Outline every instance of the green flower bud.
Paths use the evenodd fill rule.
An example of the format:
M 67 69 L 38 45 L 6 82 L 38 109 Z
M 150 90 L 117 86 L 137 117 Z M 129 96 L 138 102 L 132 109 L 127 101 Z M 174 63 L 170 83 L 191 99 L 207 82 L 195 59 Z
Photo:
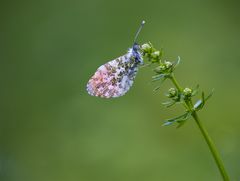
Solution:
M 166 69 L 167 68 L 163 65 L 161 65 L 157 67 L 153 70 L 157 73 L 163 73 Z
M 152 58 L 158 58 L 160 55 L 160 51 L 156 51 L 151 54 Z
M 167 69 L 171 68 L 173 64 L 171 62 L 167 61 L 164 63 Z
M 144 52 L 150 52 L 152 48 L 148 43 L 146 43 L 141 46 L 141 47 Z
M 168 97 L 171 98 L 176 96 L 177 94 L 177 90 L 174 88 L 170 88 L 168 91 Z
M 183 91 L 184 96 L 190 97 L 192 94 L 192 89 L 188 88 L 185 88 Z

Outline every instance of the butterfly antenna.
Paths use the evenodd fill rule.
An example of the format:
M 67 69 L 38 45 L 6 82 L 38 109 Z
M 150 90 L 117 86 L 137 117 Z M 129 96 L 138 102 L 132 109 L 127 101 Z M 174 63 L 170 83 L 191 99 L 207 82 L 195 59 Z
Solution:
M 140 32 L 143 27 L 143 26 L 145 23 L 144 19 L 141 23 L 141 24 L 135 36 L 134 40 L 134 44 L 135 44 L 138 36 Z

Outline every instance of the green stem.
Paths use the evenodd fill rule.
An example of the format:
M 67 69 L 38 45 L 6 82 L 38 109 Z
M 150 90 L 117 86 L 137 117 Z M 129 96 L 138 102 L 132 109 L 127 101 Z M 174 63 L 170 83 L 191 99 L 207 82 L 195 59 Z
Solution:
M 175 78 L 174 74 L 172 73 L 170 77 L 171 80 L 175 86 L 178 90 L 180 92 L 182 92 L 182 89 L 179 84 Z
M 196 112 L 197 111 L 193 111 L 192 116 L 195 120 L 201 132 L 204 137 L 213 156 L 216 163 L 224 181 L 228 181 L 230 180 L 228 175 L 224 167 L 223 161 L 222 161 L 218 152 L 214 144 L 207 131 L 201 122 Z
M 214 144 L 207 131 L 201 122 L 198 116 L 196 111 L 194 110 L 193 109 L 193 105 L 191 99 L 189 100 L 185 100 L 185 102 L 189 109 L 190 110 L 192 111 L 192 116 L 196 122 L 204 138 L 207 143 L 208 146 L 217 165 L 222 177 L 224 181 L 228 181 L 230 180 L 228 175 L 224 167 L 223 161 L 222 161 L 218 152 Z M 175 86 L 178 90 L 180 92 L 184 91 L 183 90 L 175 78 L 173 74 L 170 77 L 171 80 Z

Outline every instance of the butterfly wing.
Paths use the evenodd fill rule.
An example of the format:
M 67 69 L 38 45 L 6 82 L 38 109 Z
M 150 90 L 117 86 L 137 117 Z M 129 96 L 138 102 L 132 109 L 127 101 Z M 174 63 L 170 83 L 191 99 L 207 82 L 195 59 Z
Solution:
M 137 73 L 138 69 L 137 62 L 136 64 L 135 59 L 131 52 L 128 52 L 127 54 L 111 61 L 99 67 L 93 76 L 92 76 L 87 85 L 87 90 L 90 95 L 95 96 L 106 98 L 117 97 L 122 96 L 129 90 L 132 85 Z

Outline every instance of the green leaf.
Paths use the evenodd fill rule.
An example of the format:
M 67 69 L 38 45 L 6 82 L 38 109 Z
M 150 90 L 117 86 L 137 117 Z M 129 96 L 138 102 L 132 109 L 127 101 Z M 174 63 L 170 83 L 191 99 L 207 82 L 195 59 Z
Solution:
M 203 108 L 207 100 L 211 98 L 213 94 L 214 90 L 212 90 L 210 94 L 205 98 L 205 96 L 204 92 L 202 92 L 202 96 L 201 100 L 198 100 L 194 105 L 194 109 L 197 111 Z
M 177 128 L 179 128 L 183 126 L 186 122 L 187 118 L 188 120 L 191 115 L 191 112 L 188 112 L 188 113 L 185 117 L 180 120 L 177 121 L 178 125 Z
M 161 88 L 161 84 L 160 86 L 155 87 L 153 91 L 156 91 L 160 89 Z
M 158 75 L 152 76 L 152 81 L 154 81 L 152 82 L 157 81 L 164 78 L 166 75 L 164 74 L 160 74 Z
M 175 122 L 167 121 L 163 124 L 161 125 L 164 126 L 168 126 L 174 123 Z
M 188 112 L 185 112 L 185 113 L 179 116 L 169 119 L 165 120 L 165 123 L 161 126 L 167 126 L 177 122 L 179 123 L 188 119 L 190 117 L 188 116 L 192 114 Z
M 138 67 L 143 68 L 148 67 L 152 65 L 152 63 L 148 63 L 146 64 L 141 65 Z
M 201 109 L 203 105 L 203 104 L 202 100 L 198 100 L 194 105 L 194 109 L 197 110 Z
M 194 96 L 198 93 L 199 89 L 199 84 L 193 89 L 192 96 Z
M 175 69 L 179 64 L 181 60 L 179 55 L 177 58 L 177 59 L 173 64 L 173 69 Z
M 183 126 L 186 122 L 186 120 L 181 120 L 183 121 L 178 122 L 178 124 L 176 128 L 179 128 Z
M 212 89 L 211 93 L 205 98 L 205 102 L 212 97 L 213 93 L 214 93 L 214 89 Z
M 205 94 L 206 93 L 202 92 L 202 103 L 204 106 L 205 102 Z
M 175 105 L 176 102 L 174 101 L 169 101 L 167 102 L 163 102 L 162 104 L 166 107 L 168 108 L 174 105 Z

